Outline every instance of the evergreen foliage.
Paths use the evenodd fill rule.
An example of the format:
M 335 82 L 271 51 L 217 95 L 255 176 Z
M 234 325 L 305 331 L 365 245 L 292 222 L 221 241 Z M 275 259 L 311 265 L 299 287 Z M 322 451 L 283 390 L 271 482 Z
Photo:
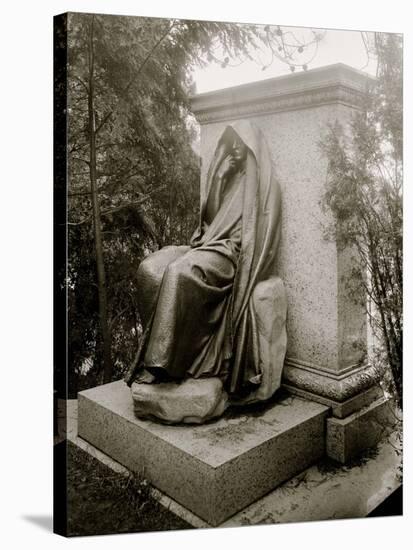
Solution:
M 137 289 L 135 279 L 137 268 L 145 253 L 169 244 L 187 244 L 197 222 L 199 206 L 199 159 L 192 147 L 195 139 L 195 128 L 189 113 L 189 95 L 194 88 L 189 68 L 194 64 L 201 64 L 208 53 L 212 56 L 218 40 L 226 59 L 253 46 L 255 30 L 231 24 L 131 17 L 70 14 L 68 26 L 68 161 L 69 235 L 68 239 L 69 343 L 69 379 L 73 395 L 78 388 L 79 375 L 86 386 L 121 376 L 136 351 L 141 330 L 136 304 Z
M 402 38 L 395 34 L 375 33 L 375 48 L 378 61 L 376 82 L 371 86 L 362 110 L 352 121 L 348 129 L 338 124 L 330 129 L 322 145 L 329 161 L 330 175 L 327 192 L 324 198 L 324 206 L 333 212 L 334 222 L 327 232 L 336 239 L 339 247 L 355 249 L 357 261 L 348 284 L 356 296 L 361 296 L 365 304 L 367 295 L 372 326 L 378 338 L 375 361 L 389 367 L 391 374 L 391 382 L 397 401 L 402 405 L 403 280 L 402 276 L 403 248 L 402 227 L 403 223 L 402 184 L 403 171 L 402 144 Z

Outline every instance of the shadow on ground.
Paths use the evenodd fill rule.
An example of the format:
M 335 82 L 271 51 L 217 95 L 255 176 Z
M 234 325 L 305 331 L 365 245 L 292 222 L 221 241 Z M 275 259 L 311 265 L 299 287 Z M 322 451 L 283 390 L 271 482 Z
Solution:
M 37 526 L 46 531 L 51 532 L 53 531 L 53 519 L 51 515 L 25 515 L 27 516 L 22 516 L 22 519 Z

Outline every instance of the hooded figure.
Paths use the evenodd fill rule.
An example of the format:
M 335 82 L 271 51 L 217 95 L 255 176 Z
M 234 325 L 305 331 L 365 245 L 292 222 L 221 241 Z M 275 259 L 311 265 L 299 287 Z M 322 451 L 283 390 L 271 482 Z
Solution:
M 274 275 L 276 254 L 280 238 L 280 189 L 272 174 L 269 152 L 261 132 L 248 121 L 239 121 L 226 127 L 218 142 L 208 173 L 205 189 L 201 196 L 200 222 L 188 246 L 166 247 L 148 256 L 140 265 L 138 275 L 141 291 L 139 307 L 144 328 L 141 346 L 125 381 L 130 385 L 136 379 L 148 382 L 217 376 L 221 378 L 230 396 L 234 398 L 245 396 L 261 383 L 259 339 L 251 294 L 256 284 Z

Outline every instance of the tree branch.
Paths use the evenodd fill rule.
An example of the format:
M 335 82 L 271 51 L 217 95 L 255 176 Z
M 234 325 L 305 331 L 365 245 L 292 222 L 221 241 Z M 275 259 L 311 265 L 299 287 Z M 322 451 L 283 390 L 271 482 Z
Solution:
M 80 77 L 76 76 L 74 76 L 74 79 L 78 81 L 84 88 L 86 91 L 88 95 L 89 93 L 89 89 L 87 85 Z
M 152 195 L 164 189 L 167 185 L 162 185 L 152 190 L 143 197 L 137 201 L 124 204 L 110 209 L 100 211 L 101 216 L 108 215 L 126 208 L 133 207 L 138 207 L 149 199 L 151 195 Z M 92 215 L 78 222 L 67 222 L 68 225 L 74 226 L 78 226 L 93 220 Z
M 76 160 L 80 162 L 86 163 L 89 167 L 90 163 L 88 160 L 78 157 L 74 157 L 73 155 L 72 160 Z
M 89 191 L 84 191 L 82 192 L 74 192 L 68 193 L 68 197 L 76 196 L 87 195 L 91 195 L 91 192 Z
M 99 134 L 98 133 L 104 125 L 110 118 L 112 115 L 113 111 L 110 111 L 102 120 L 95 130 L 95 135 Z
M 135 79 L 138 77 L 145 67 L 150 58 L 163 41 L 170 33 L 176 25 L 177 21 L 173 21 L 172 25 L 168 29 L 159 39 L 155 44 L 153 48 L 149 51 L 141 65 L 134 76 L 129 82 L 124 91 L 127 92 Z

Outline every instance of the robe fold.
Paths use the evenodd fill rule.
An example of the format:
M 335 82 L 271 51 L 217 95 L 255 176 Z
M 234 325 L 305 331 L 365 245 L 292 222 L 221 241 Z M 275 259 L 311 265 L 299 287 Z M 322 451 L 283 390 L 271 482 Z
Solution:
M 166 247 L 147 257 L 141 264 L 142 281 L 148 281 L 148 288 L 141 289 L 143 296 L 151 295 L 149 301 L 142 307 L 147 309 L 145 330 L 135 364 L 156 374 L 163 370 L 172 379 L 181 380 L 186 377 L 219 376 L 225 383 L 228 392 L 236 397 L 261 381 L 258 339 L 254 312 L 249 298 L 256 283 L 275 274 L 275 256 L 280 236 L 280 196 L 279 187 L 272 177 L 270 156 L 261 132 L 246 120 L 226 127 L 219 141 L 207 175 L 205 192 L 201 194 L 200 221 L 188 247 Z M 244 167 L 229 178 L 220 177 L 220 169 L 228 153 L 225 145 L 235 133 L 248 148 Z M 133 380 L 133 374 L 126 378 L 130 385 Z

